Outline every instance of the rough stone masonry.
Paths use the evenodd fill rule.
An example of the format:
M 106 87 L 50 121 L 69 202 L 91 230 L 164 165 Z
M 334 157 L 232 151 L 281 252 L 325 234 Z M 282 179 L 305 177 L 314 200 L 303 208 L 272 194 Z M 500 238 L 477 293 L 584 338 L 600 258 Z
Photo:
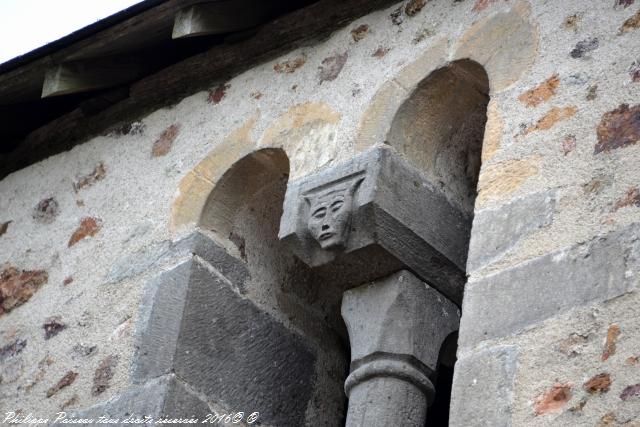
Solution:
M 47 418 L 60 411 L 79 414 L 144 412 L 151 416 L 204 416 L 208 413 L 260 412 L 262 426 L 343 425 L 348 411 L 343 386 L 350 367 L 349 336 L 340 315 L 340 304 L 352 273 L 364 284 L 371 269 L 389 276 L 406 264 L 375 251 L 337 270 L 309 267 L 277 239 L 287 186 L 351 161 L 369 150 L 385 146 L 428 177 L 448 203 L 472 219 L 463 273 L 464 289 L 449 419 L 450 426 L 640 426 L 640 326 L 638 286 L 640 279 L 640 86 L 640 2 L 636 0 L 571 0 L 560 2 L 516 0 L 402 1 L 352 20 L 325 38 L 315 37 L 233 75 L 211 75 L 210 87 L 136 116 L 65 151 L 11 173 L 0 181 L 0 414 L 11 411 Z

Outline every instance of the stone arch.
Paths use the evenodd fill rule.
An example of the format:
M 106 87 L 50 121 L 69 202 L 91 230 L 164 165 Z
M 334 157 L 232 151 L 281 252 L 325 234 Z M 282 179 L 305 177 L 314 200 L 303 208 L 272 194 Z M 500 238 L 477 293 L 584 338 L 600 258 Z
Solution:
M 203 207 L 198 223 L 199 227 L 212 232 L 222 239 L 233 239 L 233 227 L 238 212 L 242 209 L 244 204 L 267 186 L 275 182 L 284 181 L 285 185 L 289 174 L 289 160 L 286 154 L 282 149 L 274 148 L 267 148 L 253 151 L 236 162 L 222 175 L 210 192 Z
M 368 147 L 383 144 L 390 147 L 424 175 L 454 205 L 464 214 L 467 230 L 471 229 L 479 174 L 481 166 L 491 88 L 489 70 L 478 62 L 468 58 L 473 55 L 452 61 L 447 60 L 448 43 L 442 40 L 433 45 L 419 60 L 405 68 L 399 75 L 385 84 L 374 98 L 361 122 L 356 144 L 357 151 L 362 151 Z M 442 347 L 436 381 L 437 398 L 428 413 L 427 425 L 447 425 L 457 338 L 457 333 L 446 340 Z M 464 253 L 468 253 L 469 233 L 465 245 Z
M 346 403 L 341 391 L 348 368 L 349 345 L 339 314 L 340 292 L 333 291 L 331 286 L 319 286 L 325 281 L 295 258 L 278 239 L 278 230 L 290 169 L 289 157 L 283 148 L 271 147 L 248 150 L 240 144 L 231 155 L 222 159 L 204 158 L 198 175 L 208 176 L 193 214 L 195 231 L 170 245 L 169 251 L 174 260 L 165 260 L 174 266 L 149 281 L 142 303 L 133 372 L 134 382 L 155 388 L 157 381 L 169 382 L 170 390 L 160 395 L 159 399 L 172 400 L 168 408 L 174 411 L 192 410 L 203 418 L 207 412 L 260 412 L 261 423 L 282 426 L 315 425 L 342 425 Z M 173 402 L 175 393 L 184 395 Z
M 290 160 L 284 148 L 267 147 L 252 151 L 238 160 L 222 174 L 211 191 L 203 208 L 198 224 L 201 232 L 221 244 L 247 271 L 242 280 L 231 284 L 235 292 L 252 311 L 235 316 L 226 310 L 215 311 L 222 317 L 231 316 L 240 321 L 240 325 L 222 322 L 221 327 L 229 331 L 224 335 L 253 336 L 251 343 L 238 354 L 237 371 L 258 379 L 253 383 L 237 384 L 238 388 L 246 387 L 245 394 L 253 396 L 243 403 L 262 406 L 273 425 L 292 426 L 305 424 L 338 425 L 344 412 L 344 401 L 341 390 L 348 363 L 348 345 L 341 329 L 339 313 L 339 302 L 331 291 L 320 286 L 317 274 L 293 257 L 278 239 L 278 231 L 284 198 L 290 174 Z M 218 336 L 219 344 L 233 349 L 236 344 Z M 225 269 L 224 262 L 219 266 L 215 262 L 210 265 L 217 270 Z M 186 319 L 182 322 L 199 323 L 197 319 Z M 238 404 L 242 403 L 242 396 L 237 396 Z
M 386 143 L 390 145 L 416 167 L 454 203 L 472 217 L 481 160 L 482 145 L 489 98 L 489 82 L 487 74 L 482 66 L 472 60 L 457 60 L 432 72 L 418 84 L 411 94 L 397 110 L 385 139 Z

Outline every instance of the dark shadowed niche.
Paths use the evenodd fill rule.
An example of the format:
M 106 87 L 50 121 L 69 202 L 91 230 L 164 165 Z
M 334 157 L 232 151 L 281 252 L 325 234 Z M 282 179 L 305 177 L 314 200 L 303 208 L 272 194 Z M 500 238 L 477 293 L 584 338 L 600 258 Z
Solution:
M 481 155 L 489 96 L 489 80 L 486 72 L 480 64 L 470 60 L 458 60 L 433 72 L 419 83 L 411 95 L 401 106 L 395 116 L 386 141 L 438 186 L 450 201 L 457 205 L 472 221 L 481 161 Z M 457 334 L 445 341 L 442 347 L 437 378 L 433 379 L 436 386 L 436 398 L 428 413 L 427 426 L 447 426 L 457 338 Z
M 200 390 L 230 410 L 260 411 L 262 423 L 281 426 L 315 425 L 342 426 L 345 415 L 344 380 L 348 372 L 349 354 L 348 339 L 339 313 L 341 292 L 296 258 L 277 238 L 289 173 L 289 160 L 283 150 L 269 148 L 253 152 L 238 161 L 225 173 L 209 196 L 199 224 L 202 231 L 245 265 L 249 275 L 240 283 L 230 283 L 232 290 L 247 308 L 244 313 L 232 312 L 215 306 L 210 310 L 211 328 L 221 328 L 225 331 L 214 345 L 220 347 L 209 350 L 221 354 L 216 363 L 230 376 L 220 382 L 226 390 Z M 241 373 L 240 378 L 233 378 L 233 370 Z

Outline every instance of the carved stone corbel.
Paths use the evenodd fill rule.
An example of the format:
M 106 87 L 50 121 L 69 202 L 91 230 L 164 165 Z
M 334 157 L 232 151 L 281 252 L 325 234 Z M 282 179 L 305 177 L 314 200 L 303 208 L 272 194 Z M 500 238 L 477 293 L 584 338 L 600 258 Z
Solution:
M 466 279 L 465 268 L 471 222 L 469 217 L 450 201 L 418 170 L 388 148 L 375 148 L 356 157 L 350 161 L 319 173 L 288 184 L 280 226 L 279 236 L 301 260 L 313 267 L 330 263 L 335 264 L 373 246 L 381 248 L 456 303 L 460 304 Z
M 436 371 L 440 347 L 447 336 L 458 329 L 460 313 L 457 307 L 438 292 L 407 271 L 401 271 L 390 276 L 345 292 L 342 304 L 342 315 L 348 330 L 351 347 L 351 372 L 345 383 L 345 391 L 349 399 L 346 427 L 366 426 L 370 427 L 398 425 L 424 427 L 428 408 L 434 396 L 434 387 L 430 379 Z

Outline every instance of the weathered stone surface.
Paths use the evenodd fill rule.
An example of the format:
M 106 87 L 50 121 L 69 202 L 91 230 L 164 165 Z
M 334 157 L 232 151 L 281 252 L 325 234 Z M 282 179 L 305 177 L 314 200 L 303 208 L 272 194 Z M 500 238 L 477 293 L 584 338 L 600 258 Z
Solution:
M 76 193 L 81 189 L 91 186 L 97 182 L 105 178 L 107 172 L 105 166 L 101 161 L 94 169 L 91 173 L 81 176 L 77 177 L 76 181 L 73 184 L 73 188 Z
M 487 209 L 479 211 L 474 217 L 469 250 L 469 256 L 467 264 L 467 272 L 472 272 L 500 258 L 519 243 L 522 239 L 536 230 L 552 223 L 556 199 L 555 191 L 534 194 L 516 199 L 495 209 Z
M 520 331 L 564 310 L 596 301 L 606 300 L 637 288 L 640 271 L 640 224 L 636 223 L 584 244 L 551 253 L 471 283 L 466 287 L 459 343 L 462 350 L 471 347 L 484 340 L 506 336 Z
M 557 73 L 551 76 L 546 80 L 535 87 L 521 94 L 518 99 L 528 107 L 535 107 L 544 102 L 548 101 L 553 96 L 554 96 L 559 85 L 561 82 Z
M 177 374 L 199 391 L 231 408 L 248 408 L 260 412 L 262 422 L 280 426 L 297 426 L 303 423 L 306 407 L 310 398 L 315 367 L 315 356 L 300 337 L 291 332 L 265 312 L 237 294 L 219 277 L 197 262 L 192 262 L 188 291 L 174 363 L 174 369 Z
M 42 200 L 35 206 L 32 215 L 33 218 L 36 222 L 44 224 L 48 224 L 52 223 L 60 212 L 59 204 L 55 198 L 51 197 Z
M 97 420 L 101 417 L 107 417 L 118 422 L 106 423 L 110 425 L 127 425 L 122 422 L 127 418 L 138 419 L 144 419 L 145 416 L 150 417 L 157 421 L 161 418 L 198 418 L 203 421 L 207 414 L 212 412 L 206 404 L 183 384 L 175 375 L 169 375 L 151 380 L 143 385 L 130 388 L 121 395 L 111 399 L 104 403 L 70 414 L 65 414 L 66 419 L 82 419 L 88 422 L 73 424 L 84 426 L 95 425 Z M 69 425 L 62 422 L 52 424 L 56 426 Z M 153 422 L 144 425 L 164 425 Z
M 458 360 L 455 367 L 452 394 L 457 397 L 452 400 L 449 426 L 454 427 L 482 426 L 489 427 L 506 427 L 511 426 L 511 408 L 514 398 L 514 388 L 518 350 L 515 346 L 500 346 L 480 351 Z
M 102 222 L 100 219 L 92 217 L 86 217 L 81 219 L 80 223 L 71 236 L 68 242 L 68 248 L 76 244 L 82 240 L 88 237 L 93 237 L 99 232 L 102 227 Z
M 147 284 L 144 292 L 136 330 L 136 355 L 132 368 L 132 378 L 134 382 L 141 383 L 149 379 L 169 373 L 172 369 L 177 340 L 181 325 L 184 306 L 188 287 L 192 261 L 188 260 L 153 279 Z
M 501 114 L 498 102 L 494 99 L 491 99 L 487 106 L 487 120 L 483 139 L 481 161 L 484 163 L 492 158 L 501 146 L 504 130 L 504 121 Z
M 524 158 L 511 160 L 491 165 L 481 170 L 478 186 L 478 195 L 476 199 L 476 204 L 481 207 L 490 201 L 501 199 L 517 190 L 528 178 L 538 174 L 541 157 L 538 155 L 532 155 Z
M 48 281 L 48 272 L 41 270 L 28 271 L 26 270 L 20 270 L 10 265 L 6 265 L 4 269 L 0 274 L 0 315 L 4 314 L 25 303 L 37 292 L 40 287 Z
M 434 388 L 429 378 L 436 370 L 441 347 L 446 337 L 458 329 L 459 311 L 454 304 L 408 271 L 404 270 L 376 281 L 345 292 L 343 296 L 342 315 L 348 330 L 351 347 L 351 372 L 345 383 L 345 391 L 350 401 L 346 425 L 350 427 L 369 426 L 387 426 L 393 424 L 393 420 L 402 420 L 402 425 L 420 427 L 424 426 L 428 406 L 434 397 Z
M 163 131 L 155 142 L 153 143 L 151 155 L 153 157 L 163 156 L 167 154 L 171 149 L 173 143 L 177 137 L 180 131 L 180 124 L 175 123 L 172 124 Z
M 245 264 L 228 254 L 225 249 L 216 244 L 213 240 L 200 232 L 196 231 L 175 242 L 165 241 L 150 245 L 124 257 L 115 263 L 104 279 L 108 283 L 115 283 L 138 275 L 166 264 L 174 260 L 178 261 L 193 254 L 197 255 L 208 262 L 237 287 L 241 288 L 245 280 L 250 276 Z
M 532 66 L 536 58 L 538 45 L 538 29 L 530 22 L 528 5 L 521 1 L 508 11 L 494 14 L 478 21 L 466 31 L 464 35 L 458 39 L 454 58 L 469 58 L 484 65 L 489 76 L 492 92 L 499 92 L 505 89 L 520 78 L 520 76 Z M 482 0 L 481 4 L 488 4 L 486 0 Z M 510 43 L 504 43 L 507 39 Z
M 78 373 L 72 371 L 68 371 L 56 384 L 49 388 L 46 394 L 47 398 L 49 398 L 56 394 L 60 389 L 70 386 L 74 382 L 78 375 Z
M 92 395 L 96 396 L 104 392 L 110 385 L 111 380 L 115 374 L 115 370 L 118 363 L 119 357 L 116 355 L 109 355 L 102 360 L 95 371 L 93 378 Z
M 564 107 L 553 107 L 533 125 L 527 127 L 522 131 L 522 135 L 527 135 L 533 132 L 549 130 L 559 122 L 567 120 L 574 116 L 578 110 L 576 106 L 568 106 Z
M 470 219 L 452 203 L 429 181 L 419 171 L 389 149 L 375 148 L 356 157 L 350 161 L 319 173 L 288 184 L 280 226 L 279 236 L 307 265 L 318 266 L 334 261 L 339 254 L 352 252 L 371 245 L 379 245 L 416 272 L 421 277 L 454 301 L 460 302 L 465 279 L 463 271 L 466 260 Z M 315 201 L 319 196 L 334 197 L 336 203 L 350 206 L 349 218 L 333 218 L 333 224 L 322 224 L 328 228 L 314 233 L 316 220 Z M 341 230 L 340 251 L 323 249 L 319 241 L 325 232 L 334 235 Z M 343 194 L 348 191 L 354 193 L 347 198 Z
M 534 400 L 534 411 L 536 415 L 543 415 L 555 413 L 560 413 L 571 398 L 573 385 L 569 383 L 555 383 L 552 387 L 548 389 Z
M 621 104 L 618 108 L 604 114 L 597 128 L 597 132 L 598 142 L 595 147 L 594 154 L 605 153 L 615 149 L 626 147 L 640 142 L 640 104 L 629 107 L 629 104 Z
M 410 355 L 422 363 L 432 371 L 436 370 L 441 344 L 448 335 L 458 329 L 460 311 L 455 305 L 441 294 L 408 271 L 404 270 L 384 278 L 347 291 L 343 294 L 342 313 L 350 336 L 352 369 L 360 364 L 362 360 L 378 353 Z

